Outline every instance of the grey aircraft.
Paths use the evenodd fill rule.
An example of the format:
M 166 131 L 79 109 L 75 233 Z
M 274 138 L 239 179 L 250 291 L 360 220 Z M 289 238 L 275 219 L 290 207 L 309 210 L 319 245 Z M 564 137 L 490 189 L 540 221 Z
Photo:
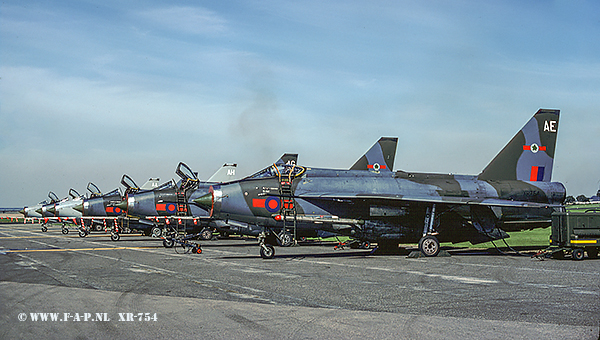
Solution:
M 201 239 L 211 239 L 214 229 L 226 234 L 233 233 L 247 229 L 247 224 L 240 223 L 226 224 L 210 218 L 208 211 L 189 202 L 207 193 L 210 185 L 235 180 L 237 165 L 226 163 L 212 176 L 205 182 L 200 181 L 197 176 L 186 164 L 181 162 L 177 167 L 176 173 L 180 178 L 179 182 L 171 181 L 167 182 L 152 190 L 138 191 L 128 190 L 122 201 L 108 206 L 124 211 L 130 217 L 137 217 L 141 223 L 146 223 L 151 230 L 153 236 L 160 237 L 171 231 L 195 233 L 199 233 Z M 294 158 L 298 155 L 284 155 L 282 159 Z M 166 241 L 165 245 L 173 244 Z
M 370 166 L 368 171 L 323 169 L 293 165 L 273 165 L 255 174 L 235 182 L 211 186 L 209 193 L 194 200 L 195 204 L 210 210 L 210 217 L 226 220 L 235 220 L 262 226 L 260 253 L 263 258 L 273 258 L 277 232 L 283 229 L 302 226 L 327 231 L 377 243 L 380 249 L 398 249 L 399 243 L 418 243 L 422 253 L 427 256 L 438 256 L 441 242 L 457 242 L 468 241 L 476 243 L 509 237 L 505 231 L 515 231 L 550 225 L 552 211 L 562 208 L 561 204 L 567 195 L 563 184 L 551 180 L 560 110 L 540 109 L 483 170 L 479 175 L 462 175 L 397 171 L 393 172 L 389 164 L 377 163 Z
M 43 217 L 42 212 L 42 207 L 47 205 L 56 203 L 60 200 L 56 194 L 50 191 L 48 195 L 49 200 L 43 201 L 34 206 L 25 207 L 21 210 L 19 212 L 24 215 L 25 218 L 39 218 Z

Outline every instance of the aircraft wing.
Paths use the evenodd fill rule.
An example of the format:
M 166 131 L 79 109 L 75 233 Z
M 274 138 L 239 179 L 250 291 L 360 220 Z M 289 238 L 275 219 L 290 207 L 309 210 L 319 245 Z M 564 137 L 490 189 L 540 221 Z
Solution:
M 495 198 L 451 197 L 453 196 L 415 196 L 403 195 L 381 194 L 358 194 L 354 195 L 330 193 L 320 193 L 310 192 L 312 193 L 302 194 L 295 196 L 298 198 L 310 200 L 310 199 L 333 200 L 352 200 L 363 199 L 389 201 L 406 202 L 414 202 L 438 204 L 461 205 L 476 205 L 496 207 L 531 208 L 538 208 L 561 207 L 561 205 L 553 204 L 531 202 L 510 200 Z

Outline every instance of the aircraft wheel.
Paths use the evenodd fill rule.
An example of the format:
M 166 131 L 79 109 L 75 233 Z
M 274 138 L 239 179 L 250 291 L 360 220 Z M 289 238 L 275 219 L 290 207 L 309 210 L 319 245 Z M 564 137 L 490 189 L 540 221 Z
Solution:
M 275 251 L 273 246 L 269 244 L 265 244 L 260 246 L 260 254 L 263 259 L 271 259 L 274 257 Z
M 213 235 L 213 233 L 211 229 L 209 228 L 204 228 L 200 233 L 200 239 L 205 240 L 211 240 Z
M 120 238 L 120 234 L 118 233 L 111 233 L 111 240 L 114 241 L 118 241 Z
M 419 250 L 427 257 L 433 257 L 437 256 L 440 250 L 440 244 L 436 237 L 431 235 L 427 235 L 427 236 L 421 238 L 419 242 Z
M 80 230 L 79 232 L 79 236 L 83 238 L 84 237 L 88 234 L 83 230 Z
M 164 239 L 163 242 L 163 246 L 166 248 L 172 248 L 174 245 L 174 240 L 171 238 L 167 239 Z
M 360 248 L 363 249 L 369 249 L 370 247 L 370 242 L 368 241 L 363 241 L 362 243 L 361 241 Z
M 48 230 L 46 226 L 42 226 L 41 229 L 42 232 L 47 232 L 47 230 Z
M 96 225 L 95 228 L 96 231 L 102 231 L 103 227 L 102 229 L 102 225 Z
M 293 243 L 293 238 L 291 234 L 284 231 L 285 232 L 283 232 L 279 234 L 279 242 L 282 247 L 288 247 L 292 245 Z
M 162 236 L 162 229 L 158 227 L 153 227 L 151 231 L 151 236 L 157 238 Z
M 68 228 L 62 228 L 62 234 L 66 234 L 65 235 L 69 233 L 69 232 Z
M 572 255 L 573 260 L 583 260 L 584 256 L 584 250 L 578 248 L 573 250 Z

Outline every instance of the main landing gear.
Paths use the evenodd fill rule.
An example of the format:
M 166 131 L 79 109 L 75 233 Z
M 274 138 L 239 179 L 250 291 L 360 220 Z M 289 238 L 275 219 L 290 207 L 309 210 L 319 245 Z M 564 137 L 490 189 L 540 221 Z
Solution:
M 425 256 L 430 257 L 434 257 L 438 255 L 440 251 L 440 244 L 438 240 L 435 236 L 431 235 L 426 235 L 420 239 L 418 247 L 419 249 Z
M 294 243 L 293 238 L 289 233 L 285 232 L 285 230 L 278 234 L 271 230 L 267 230 L 260 233 L 258 238 L 259 240 L 260 254 L 263 259 L 272 259 L 276 253 L 272 244 L 278 244 L 284 247 L 290 246 Z
M 269 244 L 261 243 L 260 246 L 260 254 L 263 259 L 271 259 L 274 257 L 275 253 L 274 247 L 273 246 Z
M 440 244 L 437 238 L 434 236 L 439 234 L 435 229 L 435 218 L 436 206 L 434 203 L 431 207 L 427 207 L 424 224 L 423 235 L 419 242 L 418 247 L 421 253 L 427 257 L 434 257 L 438 255 L 440 251 Z

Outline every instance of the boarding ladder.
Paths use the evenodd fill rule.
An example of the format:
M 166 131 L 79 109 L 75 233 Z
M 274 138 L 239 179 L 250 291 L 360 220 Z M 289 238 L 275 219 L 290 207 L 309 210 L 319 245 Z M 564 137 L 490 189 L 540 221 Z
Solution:
M 177 201 L 176 214 L 177 219 L 175 222 L 177 227 L 175 228 L 180 235 L 186 235 L 186 219 L 178 218 L 184 216 L 188 216 L 188 208 L 187 204 L 185 191 L 177 191 L 176 196 Z
M 283 216 L 283 226 L 282 233 L 287 231 L 290 226 L 293 230 L 293 242 L 296 243 L 297 237 L 297 215 L 295 203 L 293 196 L 293 177 L 295 164 L 290 168 L 286 167 L 289 171 L 285 173 L 279 173 L 279 192 L 281 200 L 280 214 Z M 291 220 L 291 224 L 288 220 L 288 216 L 293 217 Z

